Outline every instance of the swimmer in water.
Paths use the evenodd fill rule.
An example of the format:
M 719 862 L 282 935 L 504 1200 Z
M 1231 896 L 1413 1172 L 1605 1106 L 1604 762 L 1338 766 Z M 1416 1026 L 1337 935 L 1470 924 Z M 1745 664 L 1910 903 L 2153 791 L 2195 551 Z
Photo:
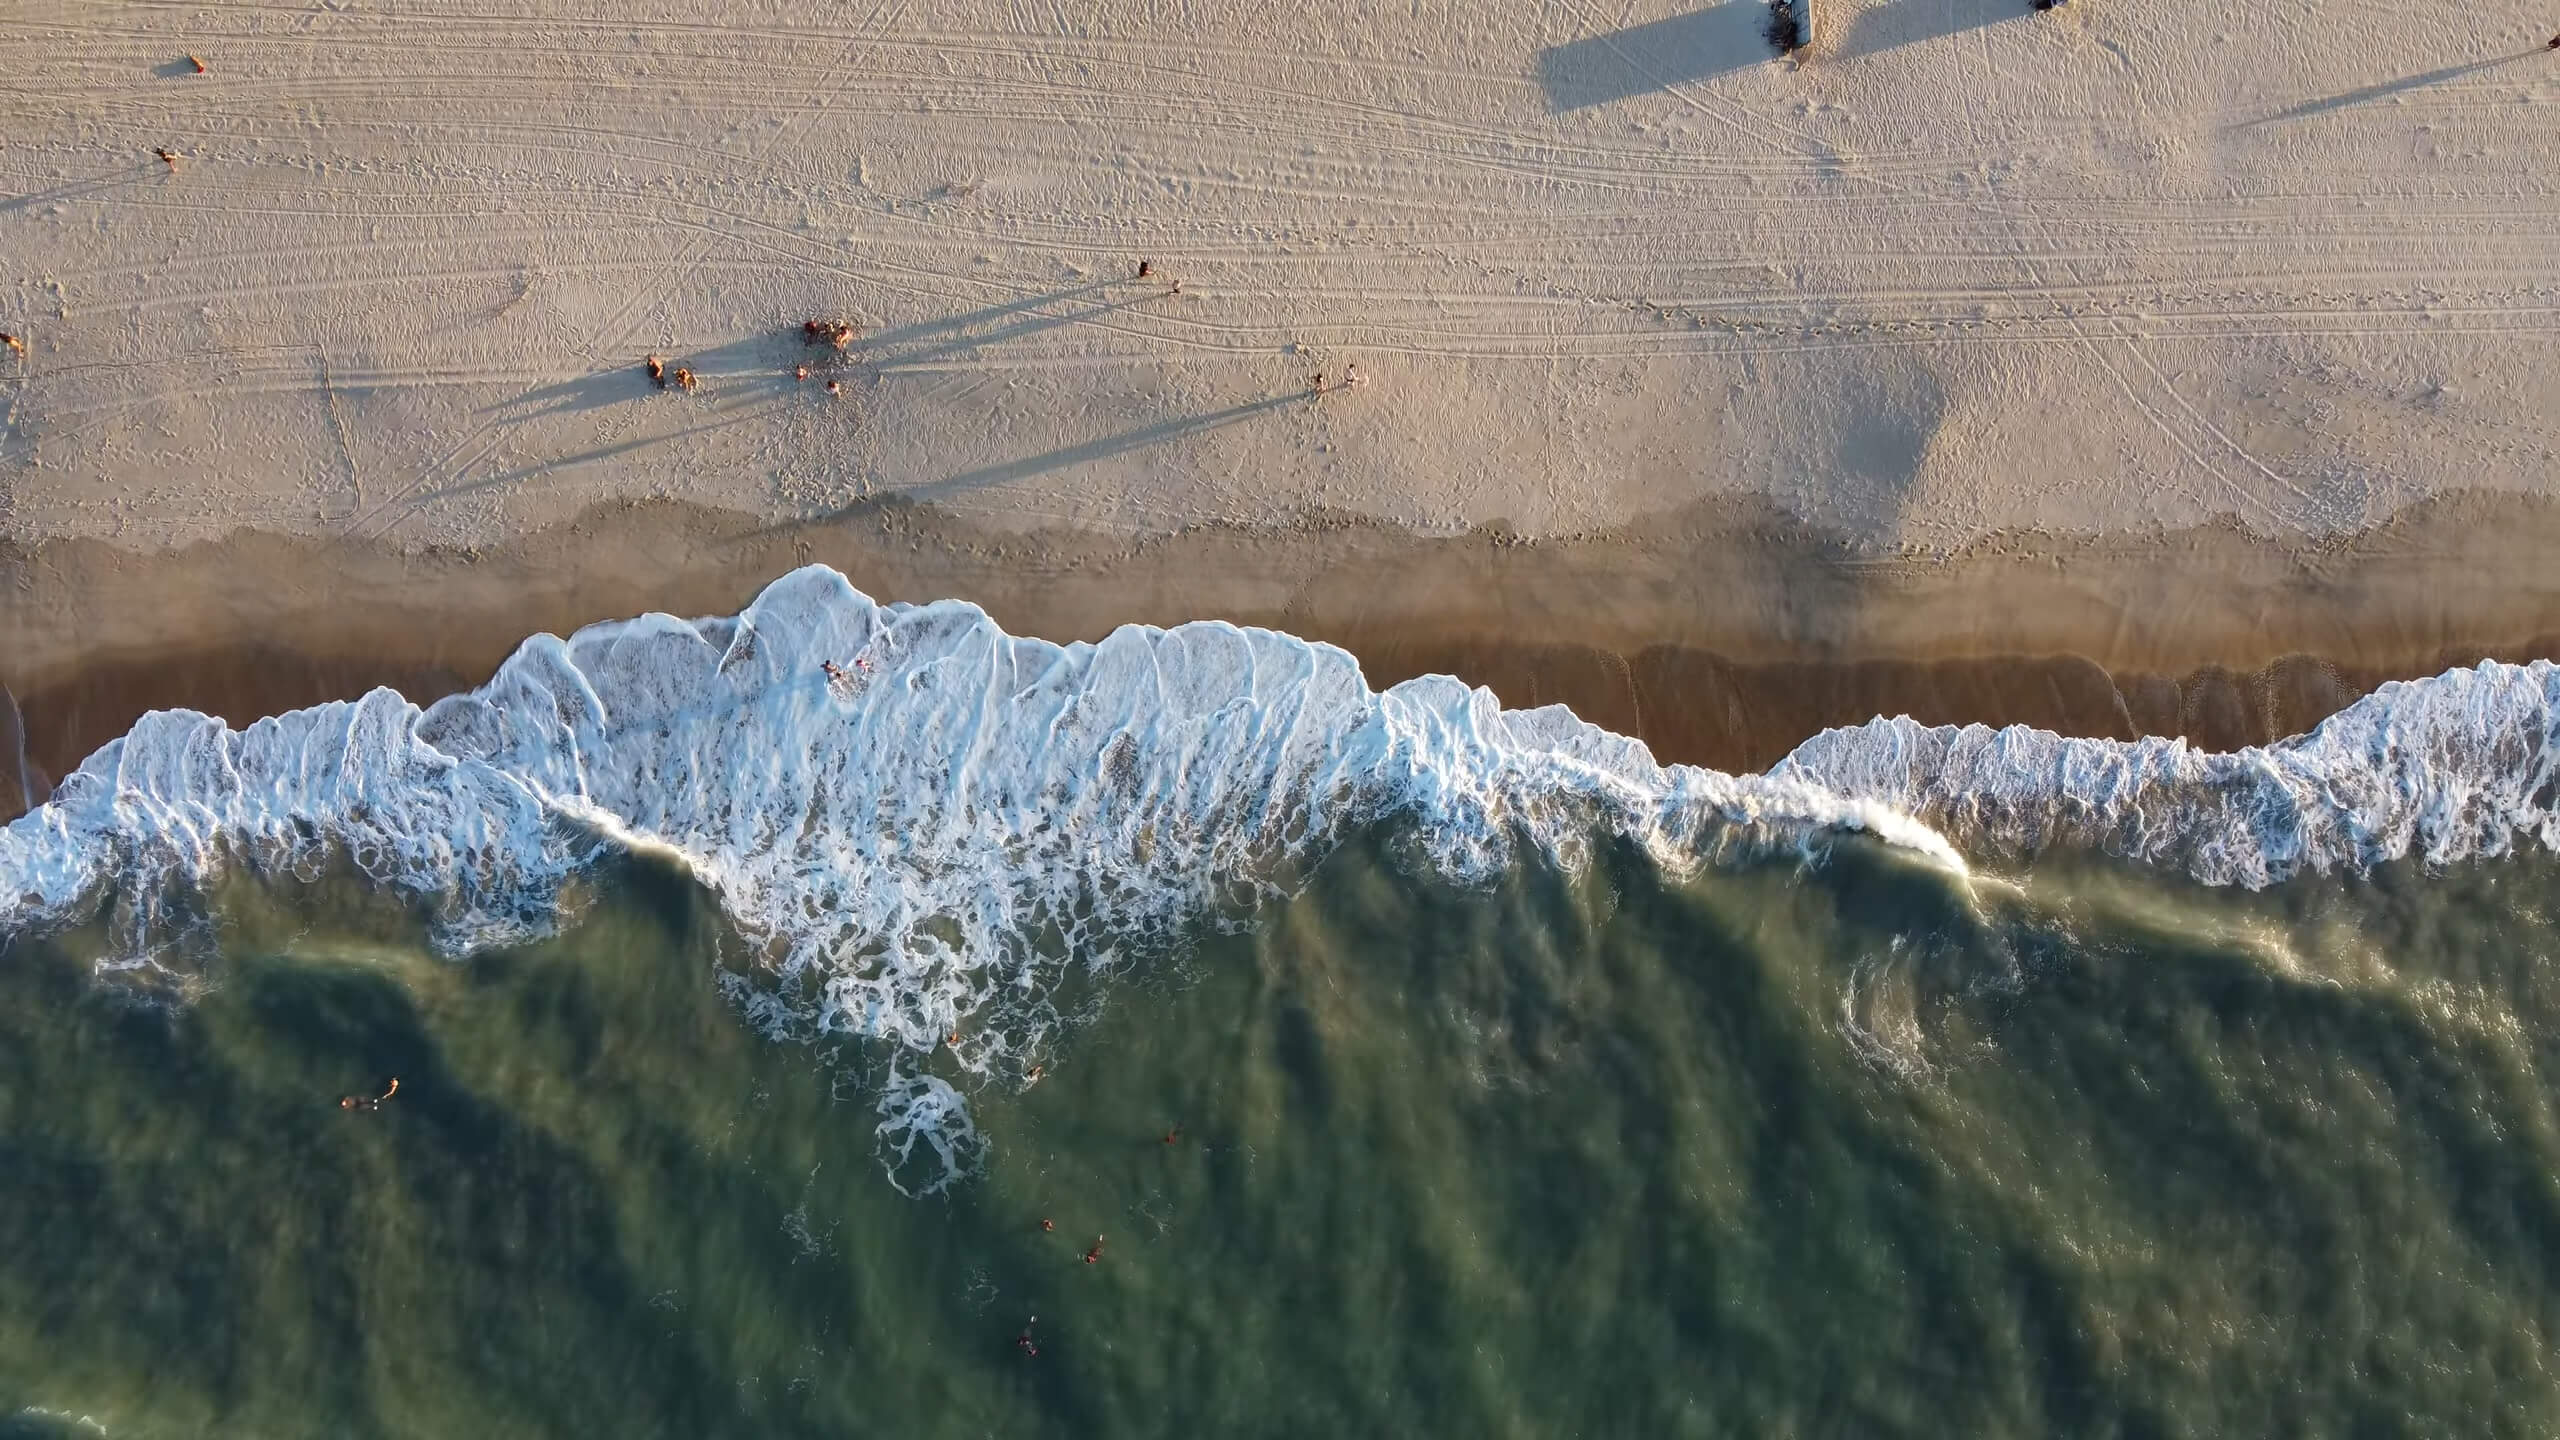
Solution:
M 340 1102 L 342 1110 L 378 1111 L 384 1102 L 396 1095 L 400 1081 L 395 1076 L 380 1097 L 344 1096 Z
M 1088 1265 L 1097 1264 L 1102 1255 L 1104 1246 L 1104 1237 L 1098 1235 L 1095 1244 L 1084 1255 L 1083 1259 Z

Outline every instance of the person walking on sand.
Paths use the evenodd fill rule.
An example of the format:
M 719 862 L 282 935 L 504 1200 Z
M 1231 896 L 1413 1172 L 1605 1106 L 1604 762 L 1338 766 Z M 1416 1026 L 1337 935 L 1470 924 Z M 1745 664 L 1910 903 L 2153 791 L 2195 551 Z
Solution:
M 384 1102 L 396 1095 L 400 1083 L 398 1077 L 393 1077 L 382 1095 L 378 1097 L 358 1096 L 344 1096 L 340 1102 L 342 1110 L 378 1111 Z

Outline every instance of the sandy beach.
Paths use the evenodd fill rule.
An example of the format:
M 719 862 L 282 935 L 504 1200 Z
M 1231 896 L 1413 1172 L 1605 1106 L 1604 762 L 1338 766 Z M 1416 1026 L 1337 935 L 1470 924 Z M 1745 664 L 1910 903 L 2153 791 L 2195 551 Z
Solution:
M 971 598 L 1019 633 L 1091 639 L 1119 623 L 1226 617 L 1347 645 L 1378 682 L 1448 669 L 1524 705 L 1558 700 L 1677 759 L 1757 768 L 1815 729 L 1884 712 L 2236 744 L 2295 731 L 2385 679 L 2552 651 L 2560 604 L 2548 575 L 2555 385 L 2550 21 L 2511 7 L 2345 7 L 2264 20 L 2181 0 L 1817 3 L 1812 49 L 1774 59 L 1756 3 L 1312 8 L 1162 3 L 664 4 L 645 15 L 546 0 L 512 6 L 27 4 L 0 18 L 0 325 L 27 346 L 0 356 L 0 664 L 28 761 L 0 797 L 12 809 L 145 708 L 189 704 L 235 719 L 389 682 L 420 698 L 478 680 L 526 633 L 647 610 L 725 613 L 792 564 L 824 559 L 883 599 Z M 858 326 L 845 348 L 805 343 L 804 320 Z M 697 384 L 652 386 L 651 353 Z
M 1752 0 L 0 0 L 0 1437 L 1256 1437 L 2560 1435 L 2560 662 L 2560 619 L 2560 6 L 2367 0 L 1783 0 L 1811 29 L 1784 55 Z

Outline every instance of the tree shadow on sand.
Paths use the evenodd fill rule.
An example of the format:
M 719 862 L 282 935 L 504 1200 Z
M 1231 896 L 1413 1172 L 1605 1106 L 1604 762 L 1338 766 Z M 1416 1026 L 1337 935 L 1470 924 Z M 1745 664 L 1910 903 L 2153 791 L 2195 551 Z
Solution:
M 1895 0 L 1859 12 L 1845 31 L 1837 53 L 1844 58 L 1871 55 L 1906 46 L 1944 39 L 2005 21 L 2030 19 L 2033 13 L 2029 0 Z
M 1555 112 L 1567 112 L 1600 106 L 1746 68 L 1777 58 L 1768 36 L 1770 10 L 1764 0 L 1729 0 L 1723 4 L 1610 33 L 1585 37 L 1545 49 L 1537 56 L 1537 74 Z

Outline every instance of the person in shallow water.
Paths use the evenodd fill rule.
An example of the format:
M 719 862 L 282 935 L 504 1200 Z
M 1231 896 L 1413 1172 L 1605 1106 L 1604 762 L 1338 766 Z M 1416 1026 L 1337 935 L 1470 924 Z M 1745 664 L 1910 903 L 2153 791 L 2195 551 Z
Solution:
M 342 1110 L 357 1110 L 372 1111 L 379 1110 L 384 1102 L 396 1095 L 400 1083 L 398 1077 L 393 1077 L 382 1095 L 378 1097 L 354 1096 L 343 1096 L 340 1102 Z

